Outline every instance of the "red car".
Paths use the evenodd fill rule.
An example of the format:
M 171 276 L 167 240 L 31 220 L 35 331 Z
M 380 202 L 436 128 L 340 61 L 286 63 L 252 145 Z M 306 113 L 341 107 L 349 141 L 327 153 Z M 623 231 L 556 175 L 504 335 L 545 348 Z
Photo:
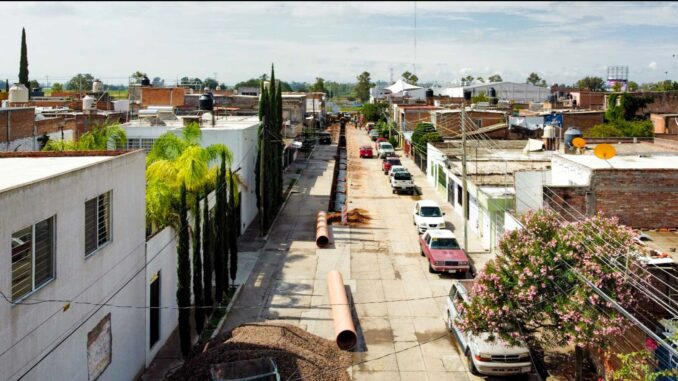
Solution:
M 384 171 L 384 174 L 388 174 L 389 171 L 393 165 L 402 165 L 402 164 L 399 158 L 394 156 L 388 156 L 384 158 L 382 165 L 382 171 Z
M 360 157 L 363 158 L 373 158 L 373 150 L 371 146 L 366 146 L 368 145 L 364 146 L 361 146 L 359 152 Z
M 421 235 L 419 240 L 421 251 L 421 255 L 427 257 L 429 264 L 429 273 L 439 273 L 443 272 L 450 273 L 458 273 L 464 275 L 468 274 L 471 270 L 470 261 L 464 250 L 461 249 L 454 235 L 450 230 L 444 229 L 430 229 Z

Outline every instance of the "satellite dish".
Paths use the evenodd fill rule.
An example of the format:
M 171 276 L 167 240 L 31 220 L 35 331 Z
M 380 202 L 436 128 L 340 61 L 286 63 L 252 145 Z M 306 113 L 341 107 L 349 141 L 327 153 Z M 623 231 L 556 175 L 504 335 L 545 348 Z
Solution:
M 606 160 L 610 159 L 616 155 L 616 151 L 614 147 L 612 145 L 608 144 L 600 144 L 595 147 L 594 152 L 595 156 L 601 159 Z
M 586 144 L 586 142 L 583 138 L 577 137 L 578 138 L 574 138 L 572 142 L 572 145 L 578 148 L 584 148 Z

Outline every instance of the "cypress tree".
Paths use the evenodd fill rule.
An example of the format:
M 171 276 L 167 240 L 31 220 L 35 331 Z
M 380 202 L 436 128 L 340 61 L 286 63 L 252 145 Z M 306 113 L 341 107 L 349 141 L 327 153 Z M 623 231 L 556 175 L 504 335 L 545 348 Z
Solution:
M 229 169 L 230 186 L 229 193 L 229 200 L 228 205 L 230 219 L 229 238 L 230 264 L 230 276 L 233 286 L 235 286 L 235 281 L 237 274 L 238 258 L 237 235 L 237 230 L 236 205 L 237 207 L 235 194 L 236 190 L 235 183 L 235 178 L 231 169 Z
M 30 89 L 29 82 L 29 74 L 28 67 L 27 50 L 26 39 L 25 28 L 22 28 L 21 46 L 20 57 L 19 82 L 25 86 Z
M 268 103 L 268 94 L 265 88 L 261 95 L 260 107 L 262 111 L 261 121 L 262 119 L 262 133 L 260 137 L 259 175 L 259 183 L 260 201 L 261 236 L 265 235 L 268 228 L 269 216 L 270 211 L 269 211 L 268 182 L 267 178 L 269 174 L 268 167 L 269 157 L 268 159 L 269 146 L 268 142 L 269 138 L 268 129 L 269 120 Z
M 187 215 L 186 188 L 184 184 L 182 184 L 180 195 L 180 214 L 179 223 L 177 259 L 177 274 L 178 284 L 176 293 L 179 310 L 178 320 L 181 351 L 184 356 L 188 355 L 191 347 L 191 337 L 190 314 L 190 286 L 191 280 L 189 252 L 189 237 Z
M 196 307 L 194 315 L 196 330 L 199 335 L 202 331 L 204 326 L 204 317 L 205 311 L 203 308 L 203 294 L 202 273 L 203 269 L 201 257 L 201 245 L 200 234 L 201 236 L 200 219 L 201 213 L 199 192 L 195 197 L 194 218 L 193 241 L 193 286 L 194 304 Z
M 209 187 L 205 187 L 205 196 L 203 216 L 202 244 L 203 248 L 203 284 L 204 299 L 203 301 L 205 306 L 212 306 L 213 302 L 212 297 L 212 249 L 211 242 L 212 224 L 210 218 L 208 197 L 209 193 Z M 205 316 L 210 313 L 211 309 L 205 309 Z
M 214 262 L 215 284 L 215 300 L 217 304 L 221 303 L 223 299 L 224 279 L 222 271 L 224 258 L 223 255 L 222 233 L 223 229 L 221 225 L 220 215 L 224 213 L 222 204 L 220 201 L 219 190 L 224 186 L 221 168 L 218 173 L 215 194 L 216 201 L 215 206 L 214 231 L 214 238 L 213 254 Z M 225 165 L 222 161 L 222 167 Z
M 283 198 L 283 161 L 284 147 L 282 142 L 277 144 L 278 149 L 276 150 L 277 154 L 277 159 L 276 161 L 277 165 L 276 172 L 278 183 L 276 189 L 277 203 L 279 207 L 282 206 Z M 284 133 L 283 128 L 283 115 L 282 88 L 281 83 L 277 87 L 277 108 L 276 112 L 278 120 L 278 135 L 282 137 Z

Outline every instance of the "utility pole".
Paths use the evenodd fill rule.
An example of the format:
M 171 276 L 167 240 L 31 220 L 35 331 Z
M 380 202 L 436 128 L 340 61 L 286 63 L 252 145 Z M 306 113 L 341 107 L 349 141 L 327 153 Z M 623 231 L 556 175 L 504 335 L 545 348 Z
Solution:
M 462 198 L 463 218 L 464 238 L 464 249 L 468 255 L 469 250 L 468 247 L 468 198 L 467 183 L 466 140 L 465 117 L 465 106 L 462 106 L 461 115 L 461 122 L 462 144 L 462 189 L 463 193 Z

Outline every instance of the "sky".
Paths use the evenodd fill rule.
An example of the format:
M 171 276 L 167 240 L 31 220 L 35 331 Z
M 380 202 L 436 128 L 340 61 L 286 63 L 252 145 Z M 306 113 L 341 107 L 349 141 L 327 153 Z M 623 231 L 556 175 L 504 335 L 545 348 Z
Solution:
M 391 80 L 391 68 L 395 80 L 405 71 L 415 72 L 422 82 L 453 83 L 467 75 L 486 77 L 499 73 L 504 80 L 522 82 L 533 71 L 550 83 L 571 84 L 588 75 L 606 78 L 606 66 L 625 65 L 629 66 L 629 79 L 641 83 L 669 79 L 678 80 L 678 3 L 490 2 L 213 2 L 188 3 L 138 2 L 67 2 L 53 3 L 1 2 L 0 13 L 4 15 L 0 37 L 0 78 L 18 81 L 21 28 L 26 27 L 30 78 L 50 82 L 64 82 L 77 73 L 89 73 L 109 84 L 127 83 L 129 74 L 139 70 L 172 83 L 181 77 L 214 77 L 229 85 L 270 72 L 270 65 L 274 62 L 277 77 L 286 81 L 313 82 L 316 77 L 339 82 L 354 82 L 357 75 L 364 71 L 370 72 L 373 80 Z

